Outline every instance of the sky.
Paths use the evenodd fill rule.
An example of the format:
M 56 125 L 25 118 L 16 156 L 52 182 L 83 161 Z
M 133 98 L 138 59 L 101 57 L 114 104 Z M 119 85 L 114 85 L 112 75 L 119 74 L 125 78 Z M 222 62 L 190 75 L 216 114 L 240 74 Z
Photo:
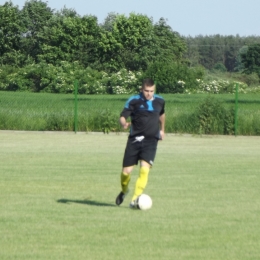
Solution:
M 110 12 L 114 12 L 119 14 L 123 14 L 127 16 L 132 12 L 145 15 L 153 19 L 154 24 L 162 17 L 166 19 L 168 25 L 175 31 L 184 36 L 212 35 L 219 34 L 224 36 L 228 35 L 251 36 L 260 36 L 260 17 L 259 13 L 260 7 L 260 0 L 72 0 L 50 0 L 46 1 L 42 1 L 47 3 L 49 7 L 58 11 L 64 7 L 75 10 L 80 15 L 95 15 L 101 24 Z M 10 0 L 14 5 L 18 5 L 21 10 L 27 0 Z M 1 5 L 7 1 L 0 0 Z

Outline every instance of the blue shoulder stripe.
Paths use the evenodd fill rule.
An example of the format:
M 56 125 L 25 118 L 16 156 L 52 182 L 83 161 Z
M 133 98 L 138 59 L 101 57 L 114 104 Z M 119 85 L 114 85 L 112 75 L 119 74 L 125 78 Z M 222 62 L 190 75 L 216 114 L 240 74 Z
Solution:
M 140 98 L 140 94 L 136 94 L 138 95 L 135 95 L 129 98 L 125 104 L 125 108 L 129 108 L 129 104 L 131 101 L 135 99 L 139 99 Z
M 157 94 L 154 94 L 154 98 L 156 98 L 165 99 L 163 97 Z

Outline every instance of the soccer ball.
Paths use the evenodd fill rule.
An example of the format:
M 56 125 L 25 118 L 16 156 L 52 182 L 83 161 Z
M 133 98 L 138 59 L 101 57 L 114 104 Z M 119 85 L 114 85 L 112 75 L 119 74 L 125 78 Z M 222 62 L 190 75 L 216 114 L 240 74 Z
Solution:
M 137 199 L 137 208 L 139 208 L 141 210 L 147 210 L 151 208 L 152 206 L 152 200 L 150 196 L 145 194 L 141 194 Z

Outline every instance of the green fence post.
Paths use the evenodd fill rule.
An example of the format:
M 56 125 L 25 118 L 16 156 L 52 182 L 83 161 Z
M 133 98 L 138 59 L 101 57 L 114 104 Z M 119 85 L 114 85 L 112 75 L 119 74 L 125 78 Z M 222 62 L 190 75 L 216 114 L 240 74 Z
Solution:
M 78 100 L 77 96 L 78 92 L 78 82 L 77 79 L 74 83 L 74 90 L 75 100 L 74 115 L 74 129 L 75 133 L 77 133 L 78 127 Z
M 238 84 L 236 84 L 236 88 L 235 101 L 235 136 L 237 136 L 238 130 Z

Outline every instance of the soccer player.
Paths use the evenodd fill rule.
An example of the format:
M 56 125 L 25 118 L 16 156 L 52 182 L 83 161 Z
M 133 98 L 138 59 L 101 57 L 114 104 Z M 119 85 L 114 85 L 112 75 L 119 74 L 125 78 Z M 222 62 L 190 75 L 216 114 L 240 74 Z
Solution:
M 132 96 L 128 99 L 122 112 L 121 111 L 119 122 L 124 129 L 130 128 L 130 132 L 126 146 L 123 161 L 123 166 L 121 174 L 121 191 L 116 199 L 116 204 L 119 205 L 123 202 L 125 197 L 129 190 L 128 187 L 130 180 L 132 171 L 134 167 L 140 160 L 140 165 L 139 176 L 136 182 L 133 196 L 130 204 L 130 208 L 136 208 L 136 200 L 143 192 L 147 184 L 149 171 L 154 162 L 158 141 L 164 139 L 165 117 L 165 110 L 164 112 L 165 102 L 163 98 L 155 94 L 155 85 L 153 79 L 144 79 L 142 85 L 141 92 L 137 95 Z M 126 121 L 130 115 L 131 119 L 131 123 Z

